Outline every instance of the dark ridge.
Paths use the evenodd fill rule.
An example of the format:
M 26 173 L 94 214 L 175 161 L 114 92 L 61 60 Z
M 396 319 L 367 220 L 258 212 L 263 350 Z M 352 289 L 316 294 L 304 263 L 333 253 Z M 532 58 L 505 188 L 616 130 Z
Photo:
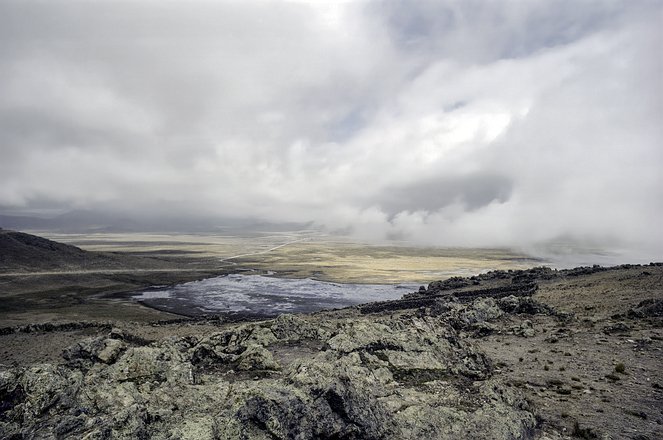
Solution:
M 424 307 L 429 307 L 434 305 L 442 298 L 450 299 L 450 296 L 439 295 L 431 297 L 424 297 L 412 299 L 405 299 L 381 302 L 376 302 L 365 305 L 359 308 L 361 314 L 370 314 L 379 313 L 387 311 L 395 311 L 413 309 Z
M 492 298 L 497 299 L 509 296 L 528 297 L 534 294 L 538 288 L 537 281 L 544 281 L 566 276 L 573 277 L 593 274 L 599 272 L 644 267 L 663 266 L 661 262 L 653 262 L 648 265 L 637 265 L 627 264 L 611 267 L 603 267 L 598 265 L 559 270 L 543 266 L 522 270 L 499 270 L 469 277 L 452 277 L 446 280 L 436 281 L 429 284 L 427 288 L 422 288 L 417 292 L 408 293 L 398 300 L 371 303 L 359 307 L 360 313 L 368 314 L 436 306 L 442 301 L 451 301 L 467 303 L 479 298 Z M 637 311 L 629 311 L 634 316 L 660 313 L 661 305 L 655 302 L 640 305 Z M 485 282 L 492 282 L 500 280 L 510 280 L 511 284 L 503 286 L 479 289 L 475 288 Z
M 104 322 L 70 322 L 66 323 L 42 323 L 0 328 L 0 335 L 5 335 L 17 333 L 27 333 L 65 331 L 72 331 L 90 328 L 96 328 L 108 330 L 111 330 L 112 326 L 110 323 Z
M 168 258 L 176 258 L 177 254 L 148 255 L 140 256 L 121 253 L 99 252 L 87 251 L 72 245 L 61 243 L 30 234 L 0 228 L 0 272 L 15 272 L 84 270 L 133 269 L 144 268 L 148 269 L 161 268 L 174 268 L 173 264 Z
M 126 266 L 134 267 L 141 264 L 138 257 L 120 256 L 107 253 L 85 251 L 75 246 L 57 242 L 41 237 L 21 232 L 2 229 L 0 233 L 0 271 L 28 271 L 86 269 L 101 268 L 105 269 Z
M 35 268 L 55 268 L 67 265 L 80 265 L 86 263 L 91 257 L 87 252 L 77 247 L 52 241 L 44 238 L 24 233 L 6 230 L 0 230 L 0 268 L 18 269 L 26 267 Z
M 523 297 L 532 295 L 539 287 L 535 282 L 528 284 L 515 284 L 499 287 L 480 289 L 448 292 L 443 294 L 413 293 L 405 295 L 403 299 L 397 300 L 371 303 L 360 307 L 360 312 L 363 314 L 380 313 L 378 312 L 412 309 L 423 307 L 429 307 L 434 305 L 439 301 L 452 301 L 464 303 L 471 302 L 478 298 L 493 298 L 497 299 L 509 296 Z
M 582 266 L 570 269 L 563 269 L 559 270 L 544 266 L 521 270 L 496 270 L 469 277 L 452 277 L 448 279 L 430 283 L 426 289 L 420 290 L 419 294 L 435 294 L 444 291 L 460 289 L 467 287 L 481 285 L 484 281 L 510 280 L 512 284 L 530 284 L 537 281 L 545 281 L 567 276 L 573 277 L 577 276 L 588 275 L 600 272 L 636 268 L 654 267 L 663 266 L 663 262 L 652 262 L 646 265 L 636 264 L 625 264 L 609 267 L 604 267 L 599 265 L 587 266 Z
M 539 289 L 537 283 L 529 283 L 527 284 L 515 284 L 504 286 L 491 288 L 453 292 L 453 295 L 457 298 L 459 302 L 470 302 L 477 298 L 487 297 L 494 298 L 502 298 L 508 296 L 515 296 L 519 297 L 526 296 L 530 296 Z

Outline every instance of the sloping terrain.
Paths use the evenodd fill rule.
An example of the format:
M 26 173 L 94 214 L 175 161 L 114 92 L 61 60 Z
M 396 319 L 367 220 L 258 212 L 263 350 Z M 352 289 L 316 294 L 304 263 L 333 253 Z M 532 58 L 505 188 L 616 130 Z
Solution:
M 38 269 L 52 269 L 87 266 L 100 257 L 82 250 L 76 247 L 56 242 L 40 237 L 24 233 L 6 230 L 0 230 L 0 269 L 9 270 Z
M 526 402 L 493 377 L 492 363 L 468 341 L 463 341 L 445 319 L 433 316 L 362 316 L 357 310 L 304 317 L 285 315 L 268 322 L 238 325 L 204 337 L 166 338 L 153 344 L 115 329 L 103 336 L 79 341 L 65 350 L 62 365 L 44 364 L 1 370 L 0 385 L 4 403 L 0 425 L 0 433 L 6 437 L 146 438 L 233 439 L 315 438 L 342 439 L 462 438 L 485 439 L 530 437 L 537 423 Z
M 155 268 L 167 266 L 164 262 L 152 259 L 138 258 L 108 253 L 86 251 L 74 246 L 50 240 L 34 235 L 10 230 L 0 229 L 0 272 L 70 271 L 111 270 L 121 268 Z
M 523 271 L 503 271 L 433 283 L 404 299 L 306 315 L 283 315 L 276 319 L 253 323 L 227 324 L 222 319 L 170 321 L 146 325 L 124 322 L 4 328 L 0 337 L 4 347 L 15 347 L 0 360 L 0 436 L 8 438 L 301 439 L 550 439 L 595 438 L 651 440 L 663 437 L 663 386 L 661 352 L 663 348 L 663 266 L 654 264 L 607 269 L 594 267 L 563 271 L 540 268 Z
M 93 252 L 26 233 L 0 229 L 0 326 L 52 321 L 88 319 L 132 319 L 149 320 L 172 317 L 171 315 L 144 308 L 130 307 L 126 304 L 99 299 L 99 295 L 140 289 L 148 286 L 179 283 L 227 273 L 226 269 L 219 269 L 216 259 L 169 256 L 146 257 L 106 252 Z

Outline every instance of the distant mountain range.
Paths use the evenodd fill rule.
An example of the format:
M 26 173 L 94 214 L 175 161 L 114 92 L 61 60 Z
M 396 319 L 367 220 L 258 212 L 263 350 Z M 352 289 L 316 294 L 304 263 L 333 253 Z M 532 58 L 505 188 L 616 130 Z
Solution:
M 199 218 L 195 219 L 172 216 L 167 216 L 143 218 L 135 218 L 130 216 L 83 210 L 68 212 L 60 215 L 48 217 L 25 215 L 10 215 L 0 214 L 0 228 L 18 230 L 47 231 L 71 233 L 110 232 L 181 232 L 192 233 L 215 232 L 226 230 L 258 231 L 269 231 L 280 232 L 307 229 L 312 227 L 312 223 L 295 223 L 291 222 L 281 223 L 266 222 L 253 219 L 221 218 Z

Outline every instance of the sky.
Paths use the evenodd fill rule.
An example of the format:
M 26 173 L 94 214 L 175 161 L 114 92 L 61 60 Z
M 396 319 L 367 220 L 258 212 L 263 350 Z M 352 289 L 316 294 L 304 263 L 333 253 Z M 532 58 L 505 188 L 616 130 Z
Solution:
M 437 246 L 533 246 L 562 240 L 629 250 L 645 259 L 663 255 L 663 179 L 663 1 L 515 1 L 368 1 L 346 2 L 304 1 L 0 1 L 0 213 L 27 214 L 90 210 L 140 217 L 239 218 L 278 222 L 307 222 L 325 230 L 374 241 L 394 241 Z

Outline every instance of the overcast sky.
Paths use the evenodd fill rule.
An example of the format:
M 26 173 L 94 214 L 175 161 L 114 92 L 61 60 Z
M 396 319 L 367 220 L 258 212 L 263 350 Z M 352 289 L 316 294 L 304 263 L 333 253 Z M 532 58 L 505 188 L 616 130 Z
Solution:
M 662 255 L 663 179 L 663 1 L 439 1 L 327 2 L 25 1 L 0 1 L 0 213 L 61 212 L 72 209 L 91 209 L 143 215 L 187 214 L 193 219 L 212 216 L 307 222 L 367 239 L 402 239 L 421 244 L 483 246 L 524 245 L 561 238 L 633 248 L 652 256 Z

